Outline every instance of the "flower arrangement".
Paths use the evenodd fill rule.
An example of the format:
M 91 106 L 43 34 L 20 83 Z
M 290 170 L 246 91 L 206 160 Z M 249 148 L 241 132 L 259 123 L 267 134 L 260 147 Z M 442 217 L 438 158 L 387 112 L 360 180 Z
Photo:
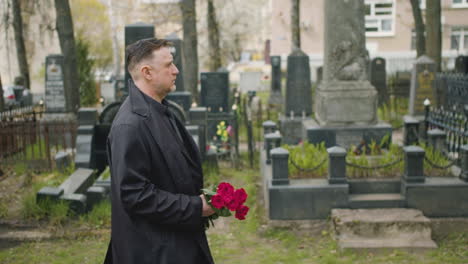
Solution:
M 209 221 L 204 228 L 208 229 L 210 225 L 214 226 L 214 220 L 220 217 L 227 217 L 232 216 L 231 212 L 235 212 L 235 217 L 239 220 L 244 220 L 250 208 L 244 204 L 248 197 L 247 194 L 243 188 L 235 189 L 231 184 L 226 182 L 222 182 L 216 188 L 210 189 L 201 189 L 206 198 L 208 203 L 213 209 L 216 213 L 208 217 Z
M 230 136 L 232 136 L 233 132 L 232 126 L 230 125 L 229 124 L 226 128 L 226 123 L 225 121 L 221 121 L 217 126 L 217 132 L 216 134 L 222 142 L 228 142 Z

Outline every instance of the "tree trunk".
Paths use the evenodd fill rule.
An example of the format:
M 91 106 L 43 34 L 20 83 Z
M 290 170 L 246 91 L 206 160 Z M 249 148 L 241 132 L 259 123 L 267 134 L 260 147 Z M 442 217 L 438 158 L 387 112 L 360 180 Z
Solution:
M 219 40 L 219 25 L 216 16 L 216 12 L 213 4 L 213 0 L 207 0 L 208 8 L 207 17 L 208 27 L 209 49 L 209 69 L 213 72 L 219 69 L 222 65 L 221 60 L 221 56 Z
M 114 15 L 113 4 L 113 0 L 108 0 L 109 10 L 109 15 L 111 26 L 112 43 L 113 55 L 113 75 L 116 79 L 120 74 L 121 70 L 121 60 L 119 46 L 119 41 L 117 35 L 117 25 L 116 18 Z
M 291 28 L 292 50 L 293 52 L 300 49 L 301 48 L 300 27 L 300 0 L 292 0 L 291 3 Z
M 28 65 L 25 46 L 23 32 L 23 26 L 20 0 L 12 0 L 13 22 L 14 33 L 15 39 L 18 63 L 20 74 L 24 80 L 24 88 L 30 89 L 30 81 Z
M 5 106 L 3 94 L 4 94 L 3 88 L 1 80 L 1 75 L 0 77 L 0 112 L 3 112 L 5 110 Z
M 420 5 L 418 0 L 411 0 L 412 9 L 415 27 L 416 39 L 416 45 L 417 57 L 419 57 L 426 53 L 426 44 L 425 31 L 425 27 L 422 16 Z
M 183 27 L 183 38 L 184 60 L 184 67 L 183 65 L 184 73 L 184 84 L 187 90 L 191 92 L 193 100 L 198 103 L 199 102 L 198 89 L 198 66 L 197 39 L 196 16 L 196 7 L 195 0 L 182 0 L 180 5 L 182 13 Z
M 441 0 L 426 0 L 426 25 L 427 33 L 426 44 L 427 52 L 428 56 L 432 58 L 436 63 L 437 71 L 441 72 L 441 51 L 442 47 L 441 28 Z
M 69 0 L 55 0 L 56 18 L 56 26 L 59 38 L 61 50 L 64 56 L 64 81 L 65 93 L 67 104 L 67 112 L 75 112 L 79 109 L 80 103 L 79 92 L 80 84 L 77 63 L 77 59 L 74 35 L 73 23 L 69 4 Z

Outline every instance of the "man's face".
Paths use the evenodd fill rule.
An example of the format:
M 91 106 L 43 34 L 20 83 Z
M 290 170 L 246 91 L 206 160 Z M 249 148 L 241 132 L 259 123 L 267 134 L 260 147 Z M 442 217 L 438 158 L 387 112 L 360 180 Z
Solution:
M 168 47 L 164 47 L 158 50 L 153 51 L 153 59 L 147 64 L 150 66 L 151 76 L 152 76 L 151 83 L 156 93 L 160 94 L 165 96 L 176 89 L 175 84 L 176 77 L 179 72 L 177 68 L 173 62 L 173 57 Z

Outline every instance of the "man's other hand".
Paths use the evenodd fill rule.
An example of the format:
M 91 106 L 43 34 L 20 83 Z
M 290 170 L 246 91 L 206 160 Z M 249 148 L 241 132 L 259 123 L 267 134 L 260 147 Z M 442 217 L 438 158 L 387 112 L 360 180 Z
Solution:
M 202 216 L 205 217 L 209 216 L 215 213 L 215 212 L 207 202 L 205 196 L 202 194 L 200 197 L 202 201 L 203 205 L 202 212 Z

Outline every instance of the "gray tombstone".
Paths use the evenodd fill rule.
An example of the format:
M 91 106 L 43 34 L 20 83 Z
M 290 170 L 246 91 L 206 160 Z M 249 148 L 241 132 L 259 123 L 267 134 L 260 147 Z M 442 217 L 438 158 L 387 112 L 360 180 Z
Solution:
M 52 113 L 62 113 L 67 111 L 70 100 L 65 99 L 70 96 L 65 94 L 64 79 L 64 73 L 63 69 L 64 57 L 63 55 L 48 55 L 46 58 L 46 64 L 45 87 L 45 101 L 46 111 Z
M 411 79 L 410 95 L 409 108 L 409 115 L 419 116 L 424 115 L 424 102 L 426 98 L 433 102 L 436 95 L 435 83 L 436 65 L 432 59 L 425 55 L 423 55 L 416 60 L 414 64 Z
M 309 62 L 309 58 L 302 50 L 295 50 L 287 57 L 287 83 L 286 90 L 285 113 L 287 115 L 302 116 L 304 112 L 308 117 L 312 112 L 312 95 L 310 69 Z
M 380 106 L 388 103 L 389 99 L 388 92 L 387 93 L 386 74 L 386 62 L 384 58 L 378 57 L 372 60 L 370 65 L 370 69 L 369 70 L 370 74 L 369 78 L 372 85 L 376 88 L 378 95 L 378 105 Z
M 271 89 L 270 93 L 269 104 L 277 105 L 283 103 L 283 100 L 281 88 L 281 56 L 271 56 Z
M 323 80 L 317 89 L 315 101 L 316 105 L 316 118 L 321 125 L 332 126 L 358 125 L 374 125 L 377 121 L 377 92 L 368 80 L 368 54 L 365 45 L 364 0 L 355 0 L 353 1 L 325 1 L 325 32 Z
M 262 85 L 261 80 L 262 76 L 262 72 L 241 72 L 240 75 L 240 81 L 239 83 L 240 91 L 244 93 L 248 91 L 258 91 L 262 90 Z
M 173 56 L 173 60 L 175 65 L 178 69 L 179 70 L 179 74 L 177 76 L 175 83 L 177 92 L 181 92 L 185 91 L 183 76 L 183 41 L 176 36 L 172 35 L 171 35 L 167 37 L 166 37 L 173 45 L 171 52 Z
M 455 70 L 457 73 L 468 74 L 468 56 L 465 56 L 461 55 L 457 57 L 455 63 Z
M 201 74 L 201 105 L 207 108 L 209 113 L 229 112 L 228 102 L 229 92 L 229 72 L 206 72 Z
M 139 22 L 139 23 L 132 24 L 128 25 L 125 26 L 125 47 L 139 40 L 149 38 L 153 38 L 155 35 L 155 29 L 153 25 Z M 127 61 L 125 60 L 125 89 L 123 92 L 123 96 L 124 96 L 128 94 L 128 80 L 131 79 L 130 75 L 127 69 Z M 125 58 L 127 57 L 127 54 L 125 54 Z

